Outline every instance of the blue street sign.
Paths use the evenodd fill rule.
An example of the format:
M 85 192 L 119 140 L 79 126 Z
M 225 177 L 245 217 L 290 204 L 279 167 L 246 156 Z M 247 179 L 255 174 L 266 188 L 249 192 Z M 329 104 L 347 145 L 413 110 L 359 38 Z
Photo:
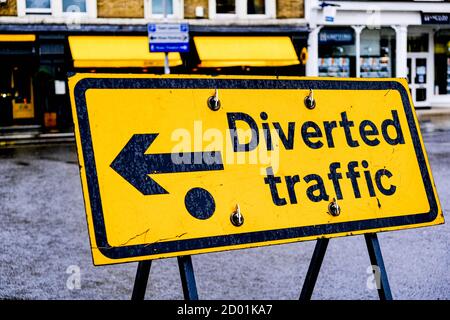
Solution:
M 183 24 L 149 24 L 148 28 L 149 48 L 150 52 L 189 52 L 189 28 L 188 24 Z

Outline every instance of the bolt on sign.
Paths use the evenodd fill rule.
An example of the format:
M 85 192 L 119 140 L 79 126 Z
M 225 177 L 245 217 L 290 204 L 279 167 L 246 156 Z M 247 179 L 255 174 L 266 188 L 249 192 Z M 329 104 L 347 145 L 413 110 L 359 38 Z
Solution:
M 351 79 L 250 77 L 166 76 L 95 74 L 76 74 L 69 79 L 84 198 L 94 263 L 98 265 L 161 258 L 333 237 L 435 225 L 444 220 L 406 81 L 396 79 Z

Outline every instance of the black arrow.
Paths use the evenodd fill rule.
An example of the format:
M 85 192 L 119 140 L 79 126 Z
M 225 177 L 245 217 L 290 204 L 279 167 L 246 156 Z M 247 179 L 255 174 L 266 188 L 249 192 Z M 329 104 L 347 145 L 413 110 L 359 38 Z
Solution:
M 126 180 L 144 195 L 163 194 L 169 193 L 155 181 L 147 175 L 151 174 L 172 173 L 201 171 L 224 170 L 220 151 L 179 153 L 175 154 L 170 153 L 154 154 L 144 154 L 159 134 L 134 134 L 125 146 L 120 152 L 111 164 L 110 167 Z M 173 161 L 179 159 L 184 161 Z

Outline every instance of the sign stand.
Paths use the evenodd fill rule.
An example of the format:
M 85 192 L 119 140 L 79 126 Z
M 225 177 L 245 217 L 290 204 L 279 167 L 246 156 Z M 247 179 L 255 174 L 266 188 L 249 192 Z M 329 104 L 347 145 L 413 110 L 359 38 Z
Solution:
M 380 300 L 393 300 L 393 299 L 378 239 L 376 233 L 364 234 L 371 264 L 379 268 L 379 285 L 378 292 Z M 329 242 L 329 238 L 322 238 L 317 240 L 316 244 L 307 273 L 300 296 L 299 300 L 310 300 L 312 295 Z M 191 257 L 191 255 L 178 257 L 178 262 L 184 297 L 187 300 L 198 300 L 198 295 Z M 144 300 L 152 260 L 139 261 L 131 300 Z
M 388 279 L 386 270 L 384 264 L 380 246 L 376 233 L 371 233 L 364 235 L 370 259 L 372 266 L 377 266 L 379 269 L 379 276 L 380 278 L 378 292 L 380 300 L 393 300 Z M 329 242 L 329 238 L 322 238 L 317 240 L 313 255 L 306 276 L 299 299 L 302 300 L 310 300 L 314 289 L 315 285 L 326 251 Z
M 191 257 L 190 255 L 186 256 L 182 256 L 178 257 L 178 263 L 180 274 L 183 291 L 184 296 L 185 300 L 198 300 L 198 294 L 195 279 Z M 138 266 L 135 281 L 131 300 L 144 300 L 146 289 L 150 271 L 151 265 L 152 260 L 146 260 L 138 262 Z

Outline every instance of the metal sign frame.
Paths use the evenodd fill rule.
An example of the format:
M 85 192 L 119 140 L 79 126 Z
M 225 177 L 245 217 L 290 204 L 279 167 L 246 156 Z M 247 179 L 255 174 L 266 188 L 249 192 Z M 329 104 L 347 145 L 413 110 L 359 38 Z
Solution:
M 384 263 L 378 238 L 376 233 L 369 233 L 364 235 L 369 256 L 372 267 L 377 267 L 379 274 L 374 276 L 379 276 L 379 284 L 377 281 L 377 289 L 380 300 L 393 300 L 387 273 Z M 322 238 L 317 240 L 316 244 L 302 288 L 299 298 L 299 300 L 304 301 L 311 300 L 313 292 L 328 245 L 330 239 L 326 238 Z M 193 268 L 191 256 L 184 256 L 178 257 L 178 262 L 180 275 L 183 291 L 184 299 L 189 301 L 194 300 L 199 300 L 196 282 Z M 152 260 L 139 261 L 135 278 L 131 300 L 139 301 L 144 300 L 152 262 Z M 375 269 L 372 270 L 375 274 Z
M 433 221 L 439 213 L 439 204 L 433 188 L 431 173 L 428 168 L 417 125 L 406 89 L 399 82 L 391 80 L 381 81 L 338 80 L 258 79 L 182 78 L 105 78 L 94 77 L 81 79 L 75 86 L 74 91 L 75 106 L 78 120 L 79 131 L 86 175 L 87 185 L 95 235 L 96 246 L 103 255 L 111 259 L 117 259 L 148 256 L 176 252 L 180 255 L 191 250 L 225 247 L 231 248 L 239 245 L 323 235 L 324 236 L 340 233 L 363 233 L 385 231 L 392 227 L 421 224 Z M 422 177 L 430 208 L 430 212 L 417 212 L 402 216 L 298 227 L 225 235 L 183 240 L 181 239 L 164 242 L 114 247 L 109 245 L 106 233 L 102 204 L 96 167 L 85 94 L 87 89 L 204 89 L 206 88 L 227 89 L 302 89 L 333 90 L 397 90 L 400 94 L 420 171 Z

